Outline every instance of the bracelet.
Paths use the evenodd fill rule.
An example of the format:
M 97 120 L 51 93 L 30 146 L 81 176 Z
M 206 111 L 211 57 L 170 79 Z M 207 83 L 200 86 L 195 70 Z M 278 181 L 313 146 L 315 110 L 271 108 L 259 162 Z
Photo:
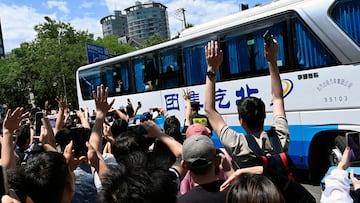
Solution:
M 216 74 L 214 72 L 210 71 L 209 70 L 206 74 L 208 78 L 209 76 L 209 79 L 211 79 L 215 78 Z

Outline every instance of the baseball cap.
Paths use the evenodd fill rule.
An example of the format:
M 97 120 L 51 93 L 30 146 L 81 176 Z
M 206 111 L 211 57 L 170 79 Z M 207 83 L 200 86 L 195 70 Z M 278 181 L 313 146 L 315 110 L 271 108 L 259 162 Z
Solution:
M 140 121 L 143 122 L 149 120 L 153 119 L 152 118 L 152 116 L 150 112 L 144 112 L 140 117 Z
M 205 135 L 199 135 L 195 136 L 192 136 L 186 139 L 185 140 L 183 144 L 182 153 L 182 158 L 187 166 L 191 169 L 195 169 L 205 168 L 211 164 L 216 158 L 216 149 L 213 144 L 213 143 L 209 137 Z
M 210 129 L 201 124 L 196 123 L 196 124 L 189 125 L 186 131 L 186 138 L 188 138 L 193 135 L 204 135 L 211 136 L 211 132 Z

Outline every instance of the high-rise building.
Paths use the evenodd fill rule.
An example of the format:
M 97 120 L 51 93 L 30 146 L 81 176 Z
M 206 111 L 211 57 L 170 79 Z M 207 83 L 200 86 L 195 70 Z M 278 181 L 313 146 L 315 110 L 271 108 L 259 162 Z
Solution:
M 121 13 L 121 11 L 116 10 L 115 12 L 114 10 L 114 15 L 109 15 L 101 19 L 100 22 L 102 24 L 103 36 L 105 37 L 109 35 L 112 35 L 120 37 L 125 36 L 129 35 L 128 34 L 127 17 Z
M 2 30 L 1 25 L 1 20 L 0 22 L 0 58 L 5 57 L 4 45 L 3 40 Z
M 155 34 L 159 34 L 162 39 L 169 39 L 170 37 L 169 25 L 168 18 L 168 14 L 166 9 L 167 7 L 160 3 L 156 3 L 152 1 L 147 3 L 143 3 L 136 1 L 134 6 L 129 7 L 125 9 L 127 17 L 128 29 L 129 33 L 129 37 L 135 39 L 141 39 L 143 40 L 148 38 Z

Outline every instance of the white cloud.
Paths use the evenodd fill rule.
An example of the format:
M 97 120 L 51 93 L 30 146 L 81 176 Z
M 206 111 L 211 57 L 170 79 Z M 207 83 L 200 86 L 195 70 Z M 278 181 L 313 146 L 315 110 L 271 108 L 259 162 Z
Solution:
M 36 9 L 25 6 L 9 5 L 2 4 L 0 3 L 2 31 L 3 35 L 5 51 L 9 52 L 20 45 L 20 42 L 28 42 L 32 41 L 35 37 L 36 33 L 34 30 L 34 26 L 39 23 L 44 21 L 43 17 L 47 14 L 43 14 L 37 13 Z
M 232 14 L 239 11 L 239 5 L 236 0 L 225 0 L 220 3 L 214 0 L 176 0 L 158 0 L 157 2 L 164 4 L 167 8 L 169 20 L 169 24 L 171 35 L 173 35 L 182 30 L 184 26 L 184 24 L 182 20 L 183 18 L 181 14 L 176 15 L 176 10 L 181 8 L 185 8 L 185 14 L 186 22 L 194 25 L 198 25 L 227 15 Z M 132 1 L 105 0 L 108 9 L 112 14 L 115 9 L 124 11 L 124 9 L 134 5 L 136 0 Z M 143 0 L 142 3 L 148 2 L 148 0 Z
M 96 39 L 98 37 L 102 37 L 102 30 L 101 25 L 99 21 L 100 20 L 96 18 L 86 17 L 82 18 L 76 17 L 70 21 L 70 23 L 76 30 L 80 31 L 87 31 L 90 33 L 94 34 L 94 38 Z
M 33 28 L 36 24 L 44 23 L 44 16 L 48 16 L 53 19 L 69 22 L 77 30 L 86 30 L 98 37 L 102 37 L 102 29 L 99 22 L 101 18 L 107 15 L 112 14 L 114 10 L 120 10 L 124 12 L 124 9 L 134 5 L 136 0 L 111 0 L 93 1 L 89 0 L 77 1 L 68 0 L 54 1 L 41 1 L 41 3 L 29 3 L 29 6 L 19 6 L 23 0 L 17 0 L 18 3 L 0 3 L 0 17 L 4 41 L 5 51 L 8 52 L 17 47 L 23 42 L 30 42 L 36 37 L 36 33 Z M 183 22 L 177 19 L 183 16 L 175 17 L 175 11 L 180 8 L 185 8 L 186 22 L 197 25 L 234 13 L 239 11 L 239 2 L 244 3 L 244 1 L 236 0 L 222 0 L 220 4 L 217 0 L 154 0 L 163 4 L 168 8 L 170 31 L 172 36 L 183 29 Z M 255 0 L 260 3 L 272 1 L 270 0 Z M 78 11 L 80 7 L 83 8 L 80 12 Z M 58 12 L 59 9 L 63 12 Z M 142 2 L 149 1 L 144 0 Z
M 91 8 L 94 4 L 94 2 L 90 2 L 86 1 L 88 2 L 83 2 L 80 6 L 80 8 Z
M 221 17 L 229 15 L 239 11 L 236 2 L 232 1 L 223 1 L 220 3 L 213 0 L 212 1 L 204 0 L 199 0 L 195 1 L 191 0 L 179 0 L 177 1 L 173 1 L 166 4 L 168 8 L 170 29 L 172 35 L 175 34 L 183 29 L 183 21 L 180 21 L 178 18 L 182 19 L 182 15 L 175 16 L 176 10 L 180 8 L 185 8 L 185 16 L 186 22 L 195 25 L 199 25 Z
M 109 13 L 113 13 L 115 9 L 116 10 L 120 10 L 124 12 L 124 8 L 125 9 L 131 6 L 135 5 L 135 0 L 134 1 L 128 0 L 124 1 L 124 0 L 121 1 L 117 0 L 105 0 L 106 5 L 108 9 Z
M 48 0 L 47 5 L 50 9 L 52 8 L 56 8 L 66 14 L 68 14 L 70 11 L 67 6 L 67 2 L 65 1 L 49 1 Z

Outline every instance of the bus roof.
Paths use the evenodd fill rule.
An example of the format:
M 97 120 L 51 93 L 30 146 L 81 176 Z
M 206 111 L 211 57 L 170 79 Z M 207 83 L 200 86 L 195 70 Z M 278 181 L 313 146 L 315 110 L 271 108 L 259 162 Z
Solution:
M 205 36 L 210 37 L 214 34 L 214 35 L 219 31 L 229 31 L 234 28 L 238 27 L 257 20 L 262 20 L 267 18 L 271 16 L 275 16 L 281 13 L 289 11 L 305 12 L 317 12 L 311 9 L 313 4 L 322 4 L 326 7 L 336 1 L 334 0 L 279 0 L 273 2 L 251 8 L 225 17 L 203 24 L 192 27 L 185 30 L 181 33 L 179 38 L 171 40 L 166 42 L 142 49 L 118 56 L 102 61 L 92 64 L 90 64 L 80 67 L 79 70 L 86 69 L 89 67 L 98 66 L 102 66 L 106 64 L 118 63 L 119 61 L 128 59 L 129 57 L 133 57 L 151 52 L 162 49 L 167 49 L 168 47 L 172 47 L 178 44 L 185 43 L 196 40 L 200 39 Z

